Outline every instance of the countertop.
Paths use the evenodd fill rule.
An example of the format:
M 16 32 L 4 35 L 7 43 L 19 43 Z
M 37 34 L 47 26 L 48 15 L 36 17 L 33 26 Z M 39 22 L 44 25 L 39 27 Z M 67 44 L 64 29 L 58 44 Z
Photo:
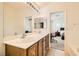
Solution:
M 31 46 L 35 43 L 37 42 L 48 34 L 48 32 L 42 32 L 40 33 L 32 33 L 26 34 L 25 38 L 21 38 L 21 35 L 11 36 L 13 37 L 9 36 L 11 37 L 7 36 L 9 37 L 3 39 L 6 39 L 4 40 L 4 44 L 6 44 L 20 48 L 25 49 L 26 49 Z M 7 40 L 7 39 L 11 39 L 12 40 Z

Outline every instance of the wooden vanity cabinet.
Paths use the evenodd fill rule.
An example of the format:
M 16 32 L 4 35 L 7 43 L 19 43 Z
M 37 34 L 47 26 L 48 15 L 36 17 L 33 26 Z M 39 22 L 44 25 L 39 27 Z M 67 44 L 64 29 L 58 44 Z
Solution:
M 28 52 L 28 56 L 37 56 L 38 55 L 37 52 L 37 43 L 36 43 L 27 49 Z
M 43 43 L 42 47 L 43 46 L 42 48 L 43 52 L 42 51 L 44 57 L 46 55 L 45 52 L 46 54 L 45 47 L 45 37 L 42 39 L 43 41 L 42 45 Z
M 42 56 L 43 54 L 43 40 L 41 40 L 43 39 L 39 40 L 38 45 L 38 56 Z
M 24 49 L 13 46 L 5 44 L 5 52 L 6 56 L 46 56 L 48 52 L 49 48 L 49 34 L 47 35 L 41 39 L 37 42 L 33 44 L 33 45 L 26 49 Z
M 45 48 L 48 53 L 49 47 L 49 36 L 48 34 L 45 38 Z
M 27 56 L 27 50 L 26 49 L 22 49 L 14 46 L 8 45 L 6 43 L 5 48 L 5 55 L 8 56 Z
M 49 36 L 48 34 L 45 38 L 45 48 L 46 54 L 45 54 L 46 56 L 49 50 Z
M 41 39 L 35 44 L 33 46 L 29 47 L 28 52 L 28 56 L 46 56 L 48 52 L 49 48 L 49 35 L 47 35 Z

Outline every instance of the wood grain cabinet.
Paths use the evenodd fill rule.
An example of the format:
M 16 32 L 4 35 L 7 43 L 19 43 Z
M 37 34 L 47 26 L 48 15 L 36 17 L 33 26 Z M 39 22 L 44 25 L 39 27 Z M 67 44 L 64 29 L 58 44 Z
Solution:
M 41 39 L 38 43 L 38 56 L 42 56 L 43 55 L 42 51 L 43 53 L 43 40 Z
M 46 55 L 45 52 L 46 54 L 45 47 L 45 38 L 42 39 L 43 41 L 42 45 L 43 44 L 42 50 L 43 48 L 43 53 L 42 51 L 44 57 Z
M 48 52 L 49 48 L 49 35 L 47 35 L 41 39 L 37 42 L 29 47 L 30 48 L 24 49 L 13 46 L 5 44 L 5 52 L 6 56 L 46 56 Z
M 46 51 L 50 50 L 49 49 L 49 36 L 48 34 L 45 38 L 45 39 Z
M 45 37 L 45 54 L 46 56 L 49 50 L 49 35 L 48 35 L 46 36 Z
M 26 56 L 27 54 L 27 50 L 26 49 L 22 49 L 14 46 L 8 45 L 6 43 L 5 48 L 5 55 L 8 56 Z
M 38 55 L 37 52 L 37 43 L 28 48 L 28 56 L 37 56 Z

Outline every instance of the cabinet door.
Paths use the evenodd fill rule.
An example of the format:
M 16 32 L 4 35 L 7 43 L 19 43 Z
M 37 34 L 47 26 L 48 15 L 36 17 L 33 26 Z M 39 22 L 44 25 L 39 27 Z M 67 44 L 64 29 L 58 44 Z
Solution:
M 48 51 L 49 47 L 49 36 L 48 34 L 45 38 L 46 38 L 45 42 L 46 40 L 46 47 Z
M 41 56 L 43 55 L 42 50 L 43 52 L 42 46 L 43 48 L 42 43 L 43 45 L 43 40 L 41 39 L 38 43 L 38 55 Z
M 5 45 L 5 55 L 8 56 L 27 56 L 27 50 L 16 47 L 8 45 Z
M 49 48 L 49 35 L 45 36 L 45 55 L 47 55 Z
M 45 38 L 41 39 L 43 40 L 43 45 L 42 43 L 43 48 L 42 46 L 43 50 L 42 48 L 43 52 L 42 51 L 43 55 L 44 57 L 45 55 L 45 51 L 46 53 L 45 48 Z
M 37 43 L 28 48 L 28 56 L 37 56 Z

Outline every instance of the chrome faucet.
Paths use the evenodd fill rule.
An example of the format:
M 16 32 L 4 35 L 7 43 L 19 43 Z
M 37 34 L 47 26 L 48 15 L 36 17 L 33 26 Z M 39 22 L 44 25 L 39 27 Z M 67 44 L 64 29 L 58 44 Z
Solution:
M 15 32 L 14 35 L 18 35 L 19 34 Z
M 38 32 L 41 33 L 41 31 Z
M 26 34 L 25 36 L 25 33 L 23 33 L 21 38 L 25 38 Z

